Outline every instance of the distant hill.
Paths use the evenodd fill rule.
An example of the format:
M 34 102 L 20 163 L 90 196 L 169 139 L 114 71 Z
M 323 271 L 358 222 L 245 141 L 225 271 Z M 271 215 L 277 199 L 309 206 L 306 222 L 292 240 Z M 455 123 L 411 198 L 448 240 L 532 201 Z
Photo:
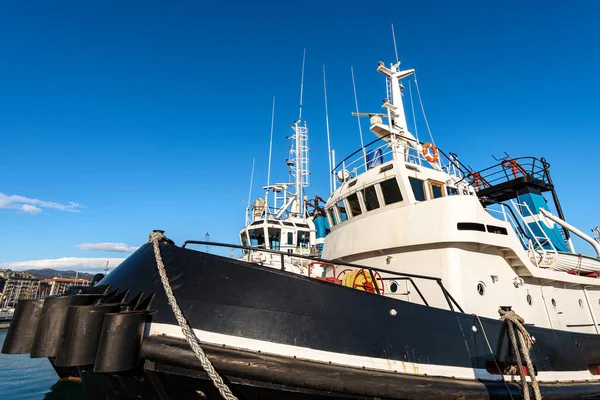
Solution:
M 72 278 L 76 277 L 82 279 L 92 280 L 94 274 L 80 272 L 78 273 L 72 270 L 66 271 L 51 269 L 29 269 L 22 272 L 30 273 L 41 279 L 51 278 L 55 277 Z

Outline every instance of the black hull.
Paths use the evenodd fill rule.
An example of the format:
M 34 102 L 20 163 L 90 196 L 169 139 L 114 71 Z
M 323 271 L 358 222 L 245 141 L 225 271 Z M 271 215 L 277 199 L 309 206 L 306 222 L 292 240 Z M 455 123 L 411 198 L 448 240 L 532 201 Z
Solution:
M 484 338 L 478 321 L 471 315 L 428 307 L 375 295 L 289 273 L 178 247 L 163 242 L 161 251 L 177 301 L 193 329 L 214 333 L 233 340 L 241 338 L 291 350 L 289 355 L 243 350 L 236 343 L 204 346 L 216 368 L 232 386 L 234 393 L 242 398 L 488 398 L 520 397 L 519 386 L 512 383 L 506 384 L 486 372 L 494 359 Z M 142 342 L 138 367 L 115 373 L 98 373 L 98 365 L 79 366 L 79 373 L 91 398 L 198 398 L 198 390 L 211 398 L 216 392 L 183 340 L 164 336 L 146 336 Z M 590 365 L 600 364 L 600 336 L 528 327 L 536 342 L 532 350 L 532 359 L 539 378 L 585 372 Z M 99 283 L 136 293 L 155 294 L 146 334 L 156 327 L 178 334 L 176 323 L 160 282 L 151 245 L 145 245 Z M 590 373 L 577 381 L 541 382 L 542 393 L 545 399 L 592 398 L 600 393 L 600 383 Z M 505 324 L 498 320 L 480 318 L 496 357 L 501 363 L 514 364 Z M 343 364 L 344 356 L 361 360 L 394 360 L 395 365 L 408 365 L 415 369 L 375 370 L 372 365 Z M 307 359 L 300 350 L 297 360 L 293 349 L 308 349 L 316 354 L 341 355 L 339 359 Z M 441 368 L 446 376 L 426 376 L 416 365 L 425 370 L 429 365 Z M 452 376 L 452 371 L 474 373 L 471 379 Z

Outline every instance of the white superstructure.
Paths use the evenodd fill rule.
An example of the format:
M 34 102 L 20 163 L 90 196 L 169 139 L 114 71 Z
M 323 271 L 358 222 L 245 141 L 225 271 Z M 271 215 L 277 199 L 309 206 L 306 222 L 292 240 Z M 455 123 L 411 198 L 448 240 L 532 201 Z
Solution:
M 441 278 L 445 287 L 465 312 L 497 319 L 500 306 L 510 306 L 531 325 L 598 334 L 600 318 L 600 264 L 598 258 L 579 255 L 572 248 L 570 233 L 581 236 L 581 232 L 547 210 L 540 193 L 550 190 L 555 195 L 546 160 L 505 158 L 495 167 L 477 172 L 472 171 L 459 162 L 455 155 L 447 156 L 431 143 L 420 143 L 408 128 L 404 109 L 401 80 L 409 77 L 415 70 L 401 70 L 399 62 L 388 67 L 380 63 L 377 70 L 386 77 L 387 98 L 383 105 L 384 113 L 370 114 L 370 130 L 379 139 L 365 146 L 339 164 L 333 172 L 339 184 L 325 206 L 332 232 L 325 239 L 323 258 L 348 262 L 405 273 L 411 273 Z M 448 302 L 436 282 L 423 280 L 397 280 L 384 276 L 379 282 L 387 295 L 413 302 L 423 302 L 415 293 L 416 284 L 432 306 L 448 309 Z M 559 215 L 563 214 L 555 196 Z

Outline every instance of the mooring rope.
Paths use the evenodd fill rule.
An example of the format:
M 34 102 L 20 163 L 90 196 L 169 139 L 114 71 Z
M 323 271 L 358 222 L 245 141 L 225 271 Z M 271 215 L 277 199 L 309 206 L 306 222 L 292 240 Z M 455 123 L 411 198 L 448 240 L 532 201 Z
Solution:
M 165 234 L 161 231 L 154 231 L 149 237 L 149 243 L 153 244 L 157 267 L 166 296 L 178 323 L 186 339 L 200 363 L 224 399 L 229 400 L 237 400 L 237 397 L 233 394 L 228 386 L 224 382 L 220 375 L 215 370 L 212 364 L 201 347 L 198 339 L 191 329 L 178 305 L 167 276 L 164 264 L 162 258 L 159 244 L 161 240 L 165 239 Z
M 524 400 L 530 400 L 529 389 L 523 368 L 521 354 L 525 359 L 532 385 L 534 393 L 535 400 L 541 400 L 542 398 L 535 372 L 530 356 L 530 350 L 534 341 L 531 336 L 524 327 L 524 319 L 513 311 L 500 309 L 499 312 L 501 320 L 505 321 L 508 325 L 509 336 L 511 341 L 516 358 L 522 386 Z M 520 349 L 516 339 L 513 323 L 517 330 L 519 339 Z

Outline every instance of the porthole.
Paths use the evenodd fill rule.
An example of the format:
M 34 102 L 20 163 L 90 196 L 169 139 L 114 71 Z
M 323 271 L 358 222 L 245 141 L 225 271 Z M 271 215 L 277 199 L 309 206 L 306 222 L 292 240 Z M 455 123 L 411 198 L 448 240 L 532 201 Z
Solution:
M 556 307 L 556 303 L 555 299 L 552 298 L 551 301 L 552 306 L 555 307 Z
M 398 284 L 396 282 L 392 281 L 389 285 L 389 289 L 391 293 L 396 293 L 398 290 Z
M 485 293 L 485 290 L 486 288 L 484 283 L 483 282 L 479 282 L 477 285 L 477 291 L 482 297 Z
M 583 308 L 583 303 L 582 299 L 580 299 L 579 298 L 578 303 L 581 308 Z
M 532 303 L 532 297 L 529 293 L 526 297 L 527 302 L 531 307 Z

